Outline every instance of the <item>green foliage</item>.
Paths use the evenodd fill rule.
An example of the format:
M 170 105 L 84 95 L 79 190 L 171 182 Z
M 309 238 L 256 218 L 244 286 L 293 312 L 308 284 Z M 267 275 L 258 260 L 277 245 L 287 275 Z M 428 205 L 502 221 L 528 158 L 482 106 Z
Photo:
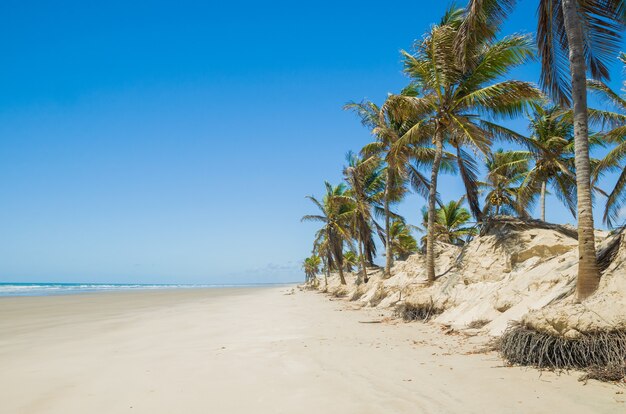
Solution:
M 416 240 L 411 234 L 410 227 L 400 220 L 396 220 L 391 223 L 390 230 L 391 251 L 395 259 L 404 260 L 412 254 L 417 252 L 418 248 Z
M 362 147 L 361 153 L 364 159 L 375 157 L 382 161 L 385 169 L 383 184 L 389 187 L 391 203 L 400 202 L 405 195 L 409 184 L 416 193 L 426 197 L 429 189 L 429 181 L 421 171 L 426 166 L 432 163 L 434 152 L 427 140 L 417 143 L 405 143 L 400 141 L 400 137 L 418 120 L 412 119 L 401 119 L 396 117 L 397 112 L 391 107 L 394 103 L 388 100 L 382 107 L 367 101 L 359 103 L 349 103 L 343 107 L 347 110 L 351 110 L 359 116 L 363 125 L 368 127 L 377 140 Z
M 532 202 L 540 190 L 542 183 L 550 186 L 556 196 L 569 210 L 574 217 L 576 216 L 576 190 L 575 167 L 574 138 L 571 111 L 567 111 L 555 106 L 542 107 L 536 106 L 529 123 L 531 135 L 525 142 L 528 149 L 527 155 L 534 160 L 534 165 L 530 169 L 520 186 L 519 198 L 522 205 L 526 205 Z M 596 138 L 595 145 L 600 144 Z M 594 142 L 589 142 L 592 147 Z
M 371 264 L 376 253 L 376 246 L 374 240 L 374 229 L 379 225 L 374 221 L 373 213 L 375 208 L 380 208 L 385 184 L 382 162 L 378 157 L 372 156 L 364 158 L 349 151 L 346 157 L 349 164 L 343 170 L 344 178 L 349 187 L 345 194 L 352 199 L 354 206 L 352 220 L 352 233 L 363 252 L 367 261 Z
M 525 151 L 507 151 L 499 150 L 488 156 L 486 163 L 487 170 L 486 181 L 479 185 L 486 191 L 485 204 L 483 211 L 484 215 L 493 216 L 501 214 L 516 215 L 523 217 L 527 217 L 527 209 L 529 202 L 521 203 L 519 197 L 519 187 L 528 173 L 529 169 L 530 154 Z
M 307 258 L 303 262 L 302 267 L 305 273 L 307 283 L 312 283 L 316 280 L 316 276 L 320 269 L 321 262 L 321 258 L 314 254 Z
M 326 270 L 349 271 L 373 262 L 376 252 L 375 233 L 391 249 L 386 264 L 394 258 L 404 259 L 417 250 L 417 243 L 411 234 L 411 226 L 393 211 L 410 190 L 425 198 L 429 196 L 431 182 L 425 172 L 434 165 L 437 141 L 444 145 L 440 171 L 459 174 L 465 187 L 465 197 L 445 204 L 436 196 L 438 207 L 433 210 L 436 240 L 462 246 L 477 231 L 470 223 L 472 216 L 479 222 L 486 216 L 505 214 L 526 217 L 546 187 L 576 216 L 575 156 L 572 111 L 565 106 L 552 105 L 532 83 L 508 79 L 511 70 L 534 59 L 534 42 L 530 36 L 522 34 L 499 37 L 500 28 L 516 0 L 469 0 L 467 8 L 450 8 L 439 22 L 409 51 L 402 51 L 404 70 L 412 81 L 398 94 L 391 94 L 381 106 L 369 101 L 347 103 L 343 108 L 355 112 L 374 137 L 358 154 L 349 153 L 343 172 L 345 183 L 334 187 L 327 183 L 324 199 L 308 198 L 320 209 L 320 214 L 305 216 L 302 220 L 322 222 L 314 243 L 314 253 Z M 595 193 L 603 193 L 595 184 L 606 171 L 618 171 L 619 178 L 607 201 L 604 220 L 611 227 L 617 219 L 626 199 L 626 100 L 601 81 L 607 78 L 607 55 L 616 48 L 617 28 L 623 24 L 616 20 L 619 1 L 587 2 L 581 13 L 586 39 L 585 59 L 595 80 L 589 80 L 588 86 L 618 111 L 589 109 L 589 124 L 604 132 L 589 135 L 590 148 L 612 145 L 604 160 L 591 160 Z M 540 0 L 538 42 L 543 68 L 541 82 L 557 102 L 566 103 L 570 101 L 567 44 L 559 0 Z M 530 108 L 529 138 L 502 126 L 499 121 L 528 113 Z M 499 141 L 521 144 L 524 150 L 492 152 L 493 144 Z M 483 158 L 487 173 L 479 179 Z M 376 221 L 386 219 L 384 228 Z M 426 227 L 428 212 L 423 209 Z M 626 65 L 626 54 L 619 57 Z
M 343 284 L 345 284 L 343 277 L 343 248 L 344 244 L 351 244 L 352 236 L 352 220 L 354 205 L 351 198 L 347 196 L 345 183 L 340 184 L 334 187 L 326 181 L 326 194 L 321 202 L 312 196 L 307 196 L 320 210 L 320 215 L 306 215 L 302 217 L 302 221 L 310 221 L 321 222 L 324 226 L 317 232 L 314 247 L 327 257 L 327 266 L 333 268 L 333 263 L 340 274 Z
M 348 272 L 352 272 L 358 265 L 358 257 L 356 253 L 352 250 L 351 250 L 344 252 L 343 258 L 344 266 L 344 270 Z
M 604 222 L 610 227 L 614 226 L 616 221 L 621 218 L 620 214 L 626 201 L 626 168 L 623 163 L 626 158 L 626 100 L 618 94 L 613 91 L 605 84 L 599 81 L 588 81 L 588 87 L 615 108 L 618 112 L 605 112 L 599 121 L 610 129 L 601 136 L 607 143 L 613 146 L 603 159 L 597 163 L 594 174 L 596 180 L 608 171 L 618 172 L 619 176 L 612 190 L 608 195 L 603 217 Z M 626 65 L 626 54 L 620 53 L 620 61 Z M 626 90 L 626 81 L 623 86 Z
M 404 142 L 421 142 L 439 133 L 451 149 L 466 190 L 466 194 L 470 210 L 478 220 L 482 215 L 478 198 L 478 170 L 475 162 L 466 149 L 488 155 L 493 141 L 501 139 L 517 142 L 522 138 L 516 133 L 498 124 L 493 120 L 515 117 L 523 113 L 528 105 L 541 98 L 541 92 L 529 82 L 501 79 L 512 69 L 533 58 L 532 39 L 526 35 L 513 35 L 496 40 L 497 26 L 492 26 L 481 36 L 479 31 L 466 38 L 467 42 L 460 46 L 458 42 L 466 22 L 467 14 L 450 11 L 440 25 L 434 26 L 424 40 L 417 43 L 415 50 L 411 53 L 403 51 L 405 71 L 412 79 L 411 96 L 395 95 L 390 98 L 400 119 L 418 119 L 399 141 Z M 459 47 L 463 50 L 464 61 L 459 61 Z
M 455 201 L 451 201 L 436 210 L 435 230 L 436 240 L 460 246 L 464 244 L 469 236 L 477 235 L 477 229 L 469 225 L 471 220 L 471 215 L 469 211 L 463 207 L 464 197 Z M 422 223 L 423 227 L 422 231 L 426 230 L 428 219 L 428 212 L 425 206 L 422 210 L 423 221 Z M 422 239 L 422 246 L 425 247 L 427 240 L 426 235 Z

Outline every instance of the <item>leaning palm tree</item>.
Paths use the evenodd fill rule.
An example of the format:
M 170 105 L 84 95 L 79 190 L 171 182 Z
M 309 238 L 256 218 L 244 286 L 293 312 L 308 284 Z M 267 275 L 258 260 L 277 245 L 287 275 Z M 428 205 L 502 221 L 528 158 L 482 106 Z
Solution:
M 464 245 L 469 237 L 473 236 L 478 233 L 476 227 L 470 225 L 471 215 L 469 211 L 463 207 L 465 200 L 465 195 L 458 200 L 451 201 L 441 207 L 437 211 L 435 226 L 436 234 L 435 240 L 459 246 Z M 423 221 L 422 223 L 423 227 L 422 231 L 426 231 L 428 224 L 428 209 L 424 207 L 422 210 Z M 423 250 L 426 248 L 428 243 L 427 236 L 424 236 L 421 241 Z
M 316 245 L 322 237 L 328 244 L 328 248 L 331 253 L 342 284 L 346 285 L 343 269 L 343 245 L 351 243 L 350 223 L 353 207 L 352 200 L 345 194 L 346 190 L 346 186 L 342 183 L 334 187 L 329 183 L 325 182 L 326 194 L 321 202 L 312 196 L 307 196 L 318 208 L 322 214 L 316 215 L 306 215 L 302 217 L 302 221 L 313 221 L 320 222 L 324 224 L 318 233 L 316 239 Z
M 579 256 L 577 286 L 577 298 L 581 301 L 591 295 L 598 287 L 600 274 L 596 259 L 594 227 L 592 210 L 591 165 L 589 151 L 588 115 L 586 81 L 588 71 L 593 79 L 602 80 L 609 79 L 608 60 L 618 54 L 624 25 L 624 13 L 626 6 L 624 0 L 539 0 L 537 42 L 542 65 L 541 84 L 550 94 L 554 101 L 563 106 L 573 106 L 578 225 Z M 481 34 L 491 31 L 501 23 L 517 0 L 470 0 L 467 5 L 468 17 L 457 38 L 456 45 L 457 52 L 470 47 Z
M 477 196 L 477 181 L 468 171 L 468 157 L 461 152 L 462 145 L 474 148 L 486 155 L 493 140 L 502 138 L 517 139 L 519 135 L 493 121 L 499 118 L 511 118 L 522 113 L 528 103 L 535 101 L 541 97 L 540 91 L 531 83 L 511 80 L 501 80 L 511 69 L 528 61 L 534 55 L 530 37 L 523 35 L 508 36 L 499 40 L 494 39 L 496 29 L 491 35 L 475 37 L 476 42 L 465 50 L 467 63 L 459 63 L 454 42 L 467 15 L 458 10 L 449 10 L 440 24 L 433 27 L 427 37 L 416 45 L 415 53 L 403 52 L 405 71 L 412 79 L 413 97 L 397 96 L 391 98 L 404 104 L 395 105 L 406 116 L 422 120 L 409 129 L 399 141 L 398 145 L 422 140 L 426 137 L 432 137 L 436 150 L 431 172 L 428 208 L 428 237 L 426 260 L 428 280 L 432 282 L 435 278 L 434 247 L 435 233 L 437 180 L 445 144 L 449 144 L 457 150 L 460 171 L 466 186 L 470 208 L 478 218 L 480 214 Z
M 406 183 L 409 181 L 414 191 L 421 195 L 426 195 L 430 184 L 426 177 L 420 172 L 420 168 L 431 163 L 434 155 L 431 149 L 414 144 L 401 146 L 395 145 L 404 132 L 415 120 L 411 119 L 403 121 L 394 117 L 387 104 L 381 107 L 371 102 L 366 101 L 359 103 L 349 103 L 343 108 L 355 111 L 361 119 L 362 124 L 367 127 L 376 138 L 375 142 L 365 145 L 361 152 L 365 158 L 376 157 L 385 163 L 384 178 L 383 209 L 385 221 L 384 238 L 383 242 L 386 250 L 385 277 L 390 277 L 393 258 L 390 236 L 390 231 L 393 214 L 390 207 L 395 202 L 400 201 L 406 192 Z
M 316 233 L 315 240 L 313 246 L 313 250 L 314 254 L 321 258 L 322 264 L 322 268 L 324 272 L 325 289 L 329 288 L 328 287 L 328 280 L 330 276 L 330 272 L 333 267 L 334 269 L 334 263 L 332 251 L 328 239 L 326 230 L 325 226 Z
M 483 213 L 490 216 L 496 216 L 500 214 L 517 215 L 521 217 L 528 217 L 527 208 L 532 198 L 527 197 L 523 203 L 519 196 L 520 190 L 520 186 L 528 175 L 530 158 L 530 154 L 526 151 L 503 151 L 501 149 L 489 155 L 486 164 L 487 172 L 485 182 L 481 183 L 481 187 L 486 191 L 485 202 Z
M 352 221 L 352 231 L 357 242 L 360 261 L 361 273 L 364 282 L 368 283 L 367 262 L 371 264 L 376 253 L 376 247 L 373 236 L 374 230 L 377 225 L 374 220 L 372 214 L 379 201 L 385 185 L 383 177 L 382 162 L 378 157 L 374 156 L 363 158 L 349 151 L 347 158 L 348 164 L 344 169 L 344 178 L 348 186 L 347 195 L 353 199 L 354 207 Z
M 610 89 L 605 83 L 600 81 L 590 80 L 588 83 L 588 87 L 612 104 L 619 112 L 613 114 L 614 121 L 611 125 L 611 129 L 602 136 L 607 143 L 616 144 L 605 156 L 598 164 L 595 173 L 596 178 L 605 171 L 618 171 L 619 175 L 616 184 L 608 196 L 603 216 L 603 220 L 609 227 L 613 227 L 616 221 L 620 218 L 620 214 L 626 198 L 626 167 L 624 167 L 624 161 L 626 158 L 626 99 Z M 626 54 L 621 53 L 619 58 L 622 63 L 626 64 Z M 626 91 L 626 82 L 624 82 L 625 89 Z

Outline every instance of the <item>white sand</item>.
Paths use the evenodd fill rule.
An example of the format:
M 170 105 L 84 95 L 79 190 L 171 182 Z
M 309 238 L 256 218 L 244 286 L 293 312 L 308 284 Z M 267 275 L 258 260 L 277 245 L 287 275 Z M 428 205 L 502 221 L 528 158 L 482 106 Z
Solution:
M 495 353 L 467 355 L 481 339 L 443 334 L 439 327 L 417 323 L 358 323 L 381 319 L 380 309 L 351 311 L 348 303 L 332 301 L 320 294 L 305 291 L 285 296 L 286 288 L 187 290 L 118 293 L 38 298 L 0 298 L 0 410 L 1 414 L 52 413 L 183 413 L 224 414 L 235 413 L 352 413 L 356 414 L 411 413 L 625 413 L 625 388 L 591 381 L 586 386 L 577 381 L 578 373 L 558 375 L 528 369 L 504 367 Z

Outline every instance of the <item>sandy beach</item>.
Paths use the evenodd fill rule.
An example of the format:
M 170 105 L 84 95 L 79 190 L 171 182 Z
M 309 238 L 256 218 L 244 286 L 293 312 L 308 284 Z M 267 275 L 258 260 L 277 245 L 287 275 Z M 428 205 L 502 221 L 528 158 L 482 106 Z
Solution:
M 495 353 L 474 353 L 484 339 L 447 334 L 438 326 L 384 320 L 380 310 L 352 310 L 347 302 L 332 300 L 318 293 L 273 287 L 269 288 L 211 289 L 123 292 L 41 297 L 0 298 L 0 412 L 10 414 L 59 413 L 264 413 L 557 413 L 620 413 L 626 410 L 624 387 L 591 381 L 585 385 L 578 381 L 579 373 L 557 374 L 515 367 L 505 367 Z

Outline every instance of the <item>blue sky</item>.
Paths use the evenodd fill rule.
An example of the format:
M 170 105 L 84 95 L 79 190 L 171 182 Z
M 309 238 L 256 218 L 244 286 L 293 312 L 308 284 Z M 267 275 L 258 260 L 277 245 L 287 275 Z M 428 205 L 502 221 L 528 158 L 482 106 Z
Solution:
M 303 3 L 238 1 L 213 3 L 181 1 L 50 2 L 4 1 L 0 21 L 0 205 L 0 281 L 67 281 L 173 283 L 232 283 L 300 280 L 299 261 L 308 254 L 315 225 L 299 223 L 300 216 L 315 211 L 304 195 L 323 193 L 323 181 L 339 182 L 346 151 L 357 150 L 372 139 L 354 116 L 341 110 L 345 102 L 367 98 L 378 102 L 407 84 L 401 72 L 399 49 L 407 49 L 444 13 L 445 1 L 385 2 L 356 1 Z M 534 30 L 535 1 L 522 1 L 503 33 Z M 424 201 L 411 194 L 399 210 L 416 224 Z M 442 187 L 443 198 L 458 197 L 462 190 L 458 177 L 444 177 Z M 558 222 L 572 221 L 561 206 L 549 199 L 547 219 Z M 536 81 L 537 64 L 517 70 L 514 77 Z M 615 66 L 613 86 L 619 87 L 621 69 Z M 524 131 L 522 120 L 510 124 Z

